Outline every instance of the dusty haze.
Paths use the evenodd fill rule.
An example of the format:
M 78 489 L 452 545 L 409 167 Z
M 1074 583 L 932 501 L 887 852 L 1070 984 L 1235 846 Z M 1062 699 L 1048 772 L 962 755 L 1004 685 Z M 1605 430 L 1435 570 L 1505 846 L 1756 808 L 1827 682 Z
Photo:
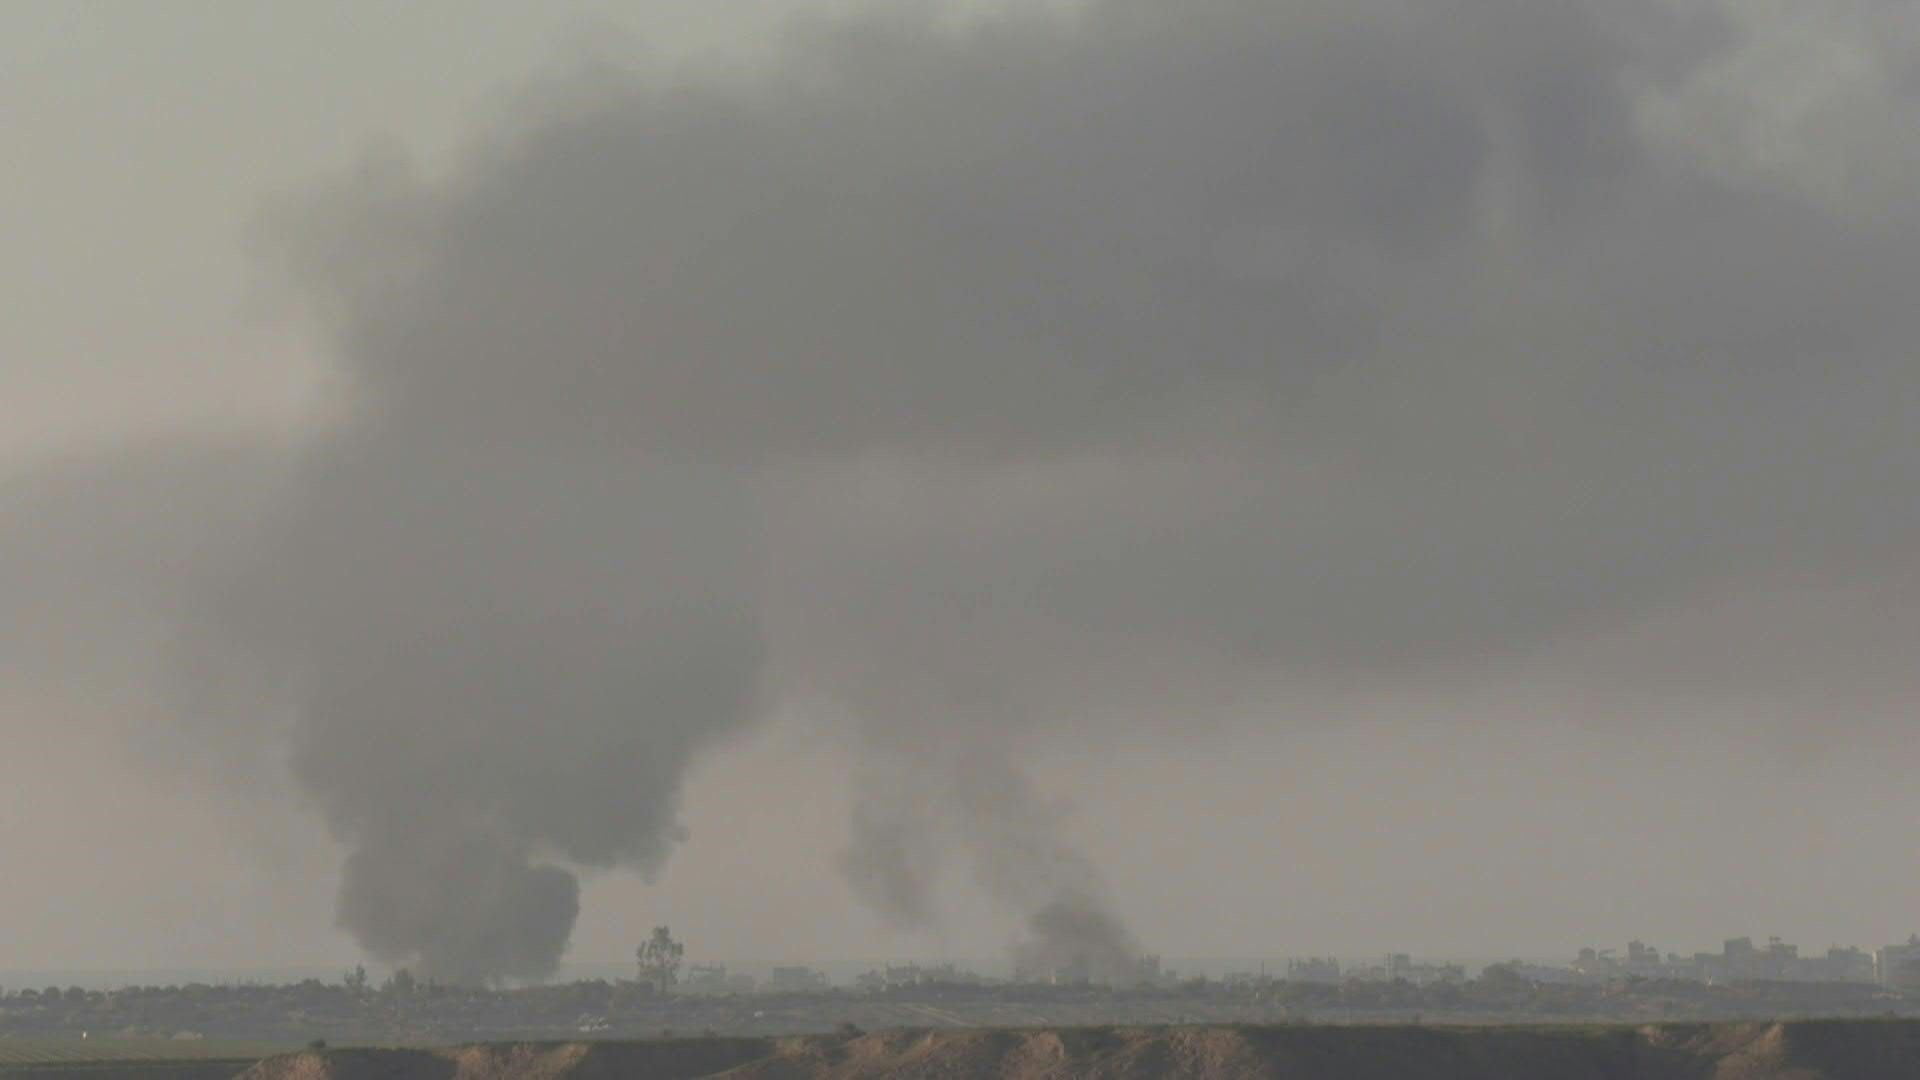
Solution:
M 1769 931 L 1872 945 L 1906 935 L 1920 884 L 1913 795 L 1920 390 L 1911 284 L 1920 268 L 1920 26 L 1907 6 L 1483 1 L 1318 3 L 1108 1 L 1077 6 L 739 6 L 702 38 L 662 3 L 596 44 L 479 9 L 466 32 L 574 42 L 488 55 L 463 122 L 442 96 L 412 132 L 381 122 L 387 98 L 307 138 L 300 97 L 356 81 L 351 69 L 298 69 L 249 103 L 259 143 L 202 134 L 146 150 L 173 182 L 103 195 L 144 229 L 223 190 L 224 226 L 69 261 L 82 232 L 34 234 L 68 287 L 29 310 L 0 366 L 20 413 L 0 501 L 0 659 L 9 742 L 0 838 L 28 966 L 169 952 L 118 927 L 120 907 L 59 904 L 75 874 L 134 905 L 154 870 L 114 856 L 127 835 L 192 836 L 163 872 L 193 885 L 135 922 L 217 957 L 351 956 L 354 950 L 456 979 L 541 978 L 568 952 L 620 955 L 651 922 L 673 920 L 705 955 L 799 957 L 955 949 L 1120 971 L 1138 951 L 1276 953 L 1398 948 L 1501 954 L 1643 935 L 1676 948 Z M 130 26 L 86 8 L 32 28 L 73 58 L 12 73 L 56 151 L 115 141 L 46 88 L 95 84 Z M 249 301 L 161 348 L 122 261 L 148 260 L 157 290 L 187 255 Z M 271 29 L 208 19 L 158 86 L 300 48 Z M 80 223 L 103 161 L 38 154 L 26 203 Z M 279 140 L 312 161 L 244 185 L 187 179 L 242 143 L 263 162 Z M 417 57 L 349 32 L 375 83 Z M 10 252 L 22 299 L 55 272 Z M 208 931 L 201 895 L 235 907 L 230 934 Z

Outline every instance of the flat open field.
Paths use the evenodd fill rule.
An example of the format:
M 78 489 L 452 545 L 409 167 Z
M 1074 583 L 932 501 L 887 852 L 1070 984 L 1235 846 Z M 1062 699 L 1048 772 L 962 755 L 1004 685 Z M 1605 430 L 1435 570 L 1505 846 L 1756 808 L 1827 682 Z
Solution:
M 296 1049 L 285 1044 L 218 1040 L 92 1038 L 86 1039 L 0 1038 L 0 1076 L 31 1069 L 36 1072 L 54 1069 L 79 1073 L 109 1065 L 122 1072 L 129 1066 L 142 1064 L 175 1065 L 237 1063 L 236 1070 L 270 1055 Z

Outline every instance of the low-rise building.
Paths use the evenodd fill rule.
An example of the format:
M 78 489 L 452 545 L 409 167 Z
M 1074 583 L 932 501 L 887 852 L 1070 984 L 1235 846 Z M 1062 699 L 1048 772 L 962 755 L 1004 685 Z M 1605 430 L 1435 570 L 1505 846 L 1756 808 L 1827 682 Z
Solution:
M 1330 957 L 1324 958 L 1311 957 L 1304 959 L 1296 959 L 1288 961 L 1286 979 L 1290 982 L 1328 984 L 1338 984 L 1342 979 L 1342 969 L 1338 960 Z
M 724 964 L 696 964 L 691 967 L 685 977 L 680 980 L 677 989 L 684 994 L 705 995 L 743 994 L 753 992 L 756 983 L 751 975 L 742 973 L 729 973 Z
M 766 986 L 767 992 L 780 993 L 801 993 L 822 991 L 829 987 L 830 981 L 827 974 L 806 966 L 782 966 L 771 969 Z

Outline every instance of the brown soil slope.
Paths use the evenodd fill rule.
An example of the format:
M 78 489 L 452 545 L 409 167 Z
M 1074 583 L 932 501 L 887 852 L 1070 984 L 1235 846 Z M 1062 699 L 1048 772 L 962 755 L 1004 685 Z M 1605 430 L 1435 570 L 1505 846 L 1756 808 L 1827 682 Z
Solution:
M 908 1080 L 1147 1080 L 1151 1078 L 1226 1078 L 1460 1080 L 1529 1077 L 1587 1080 L 1920 1080 L 1920 1023 L 1853 1021 L 1734 1025 L 1672 1025 L 1641 1028 L 1536 1028 L 1302 1027 L 1162 1028 L 901 1032 L 837 1038 L 671 1040 L 658 1042 L 485 1045 L 434 1051 L 358 1050 L 291 1055 L 262 1062 L 243 1074 L 241 1080 L 613 1080 L 715 1076 L 736 1080 L 867 1080 L 884 1077 Z

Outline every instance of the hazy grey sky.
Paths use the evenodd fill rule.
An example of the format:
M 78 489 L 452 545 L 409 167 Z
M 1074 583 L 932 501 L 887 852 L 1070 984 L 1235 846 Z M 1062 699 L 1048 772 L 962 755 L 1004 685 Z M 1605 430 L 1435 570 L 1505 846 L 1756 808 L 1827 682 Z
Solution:
M 571 956 L 618 959 L 653 922 L 671 921 L 701 957 L 994 954 L 1059 895 L 1110 907 L 1145 947 L 1168 953 L 1544 953 L 1637 936 L 1687 950 L 1738 932 L 1876 944 L 1908 934 L 1920 889 L 1914 650 L 1920 643 L 1920 314 L 1920 18 L 1907 3 L 1406 1 L 975 6 L 948 20 L 928 5 L 660 1 L 636 5 L 15 5 L 0 10 L 0 302 L 0 868 L 0 969 L 348 963 L 357 949 L 334 925 L 341 859 L 351 859 L 341 913 L 376 952 L 451 958 L 500 920 L 567 929 L 565 871 L 584 871 Z M 552 944 L 533 937 L 475 971 L 533 971 Z

